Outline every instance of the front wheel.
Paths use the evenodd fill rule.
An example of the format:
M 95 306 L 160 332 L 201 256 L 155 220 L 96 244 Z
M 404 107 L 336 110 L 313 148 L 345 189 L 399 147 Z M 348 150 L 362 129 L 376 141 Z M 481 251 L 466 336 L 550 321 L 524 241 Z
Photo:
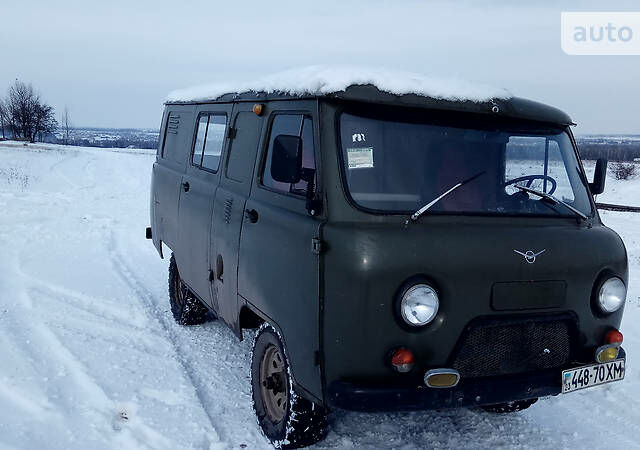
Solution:
M 489 412 L 503 414 L 507 413 L 511 413 L 523 410 L 528 408 L 535 403 L 539 399 L 535 398 L 536 399 L 531 399 L 515 401 L 497 404 L 491 405 L 487 405 L 481 407 L 485 410 Z
M 321 407 L 310 401 L 297 395 L 292 380 L 289 365 L 283 344 L 276 330 L 271 326 L 265 323 L 259 329 L 253 346 L 251 370 L 251 378 L 253 405 L 259 424 L 263 433 L 276 448 L 299 448 L 311 445 L 323 439 L 326 435 L 327 425 L 326 411 Z

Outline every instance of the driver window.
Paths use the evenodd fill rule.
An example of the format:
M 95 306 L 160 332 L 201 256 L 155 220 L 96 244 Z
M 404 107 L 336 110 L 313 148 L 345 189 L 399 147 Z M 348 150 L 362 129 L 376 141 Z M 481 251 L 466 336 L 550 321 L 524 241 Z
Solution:
M 315 170 L 315 157 L 313 135 L 313 126 L 311 117 L 300 114 L 279 114 L 274 117 L 272 124 L 266 159 L 262 175 L 262 184 L 265 186 L 277 191 L 305 196 L 307 188 L 307 181 L 302 180 L 295 184 L 289 184 L 276 181 L 271 177 L 271 161 L 275 137 L 282 134 L 298 136 L 302 138 L 302 169 Z M 316 179 L 314 173 L 314 185 Z
M 519 191 L 514 185 L 518 185 L 550 194 L 562 200 L 572 202 L 574 198 L 572 189 L 558 142 L 542 136 L 536 137 L 511 136 L 505 148 L 505 190 L 507 194 L 511 195 Z M 512 183 L 508 182 L 521 178 L 522 180 Z M 539 197 L 532 197 L 533 200 L 539 200 Z

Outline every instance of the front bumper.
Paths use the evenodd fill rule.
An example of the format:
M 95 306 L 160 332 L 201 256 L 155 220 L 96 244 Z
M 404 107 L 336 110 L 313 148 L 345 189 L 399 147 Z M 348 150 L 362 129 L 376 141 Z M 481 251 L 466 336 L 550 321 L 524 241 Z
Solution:
M 488 377 L 473 379 L 461 379 L 457 386 L 451 388 L 435 389 L 424 386 L 412 387 L 393 387 L 382 385 L 368 385 L 342 381 L 332 382 L 328 388 L 328 402 L 331 407 L 361 411 L 395 411 L 441 409 L 487 405 L 557 395 L 562 391 L 561 371 L 580 365 L 538 372 L 532 374 L 497 377 Z M 621 347 L 618 358 L 626 360 L 626 353 Z

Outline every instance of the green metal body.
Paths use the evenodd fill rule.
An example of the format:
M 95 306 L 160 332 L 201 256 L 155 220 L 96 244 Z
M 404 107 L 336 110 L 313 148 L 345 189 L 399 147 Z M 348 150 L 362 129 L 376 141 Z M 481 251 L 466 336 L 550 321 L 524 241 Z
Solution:
M 608 329 L 619 327 L 623 309 L 605 317 L 596 313 L 591 305 L 596 282 L 607 272 L 628 281 L 626 249 L 618 235 L 602 224 L 592 201 L 593 214 L 585 222 L 563 217 L 519 217 L 471 215 L 424 215 L 419 221 L 406 225 L 406 215 L 369 213 L 352 204 L 341 175 L 337 116 L 345 105 L 369 105 L 427 109 L 460 117 L 481 116 L 497 122 L 516 120 L 569 127 L 571 119 L 557 109 L 518 98 L 484 103 L 452 102 L 413 96 L 392 96 L 369 86 L 355 86 L 340 94 L 322 97 L 252 94 L 222 97 L 210 102 L 166 105 L 158 157 L 153 170 L 151 216 L 154 244 L 162 255 L 162 242 L 174 251 L 180 271 L 193 291 L 241 337 L 243 309 L 272 323 L 283 336 L 295 381 L 302 394 L 319 403 L 326 404 L 327 387 L 338 381 L 414 385 L 419 377 L 397 373 L 387 364 L 390 350 L 404 345 L 416 354 L 416 375 L 430 368 L 446 367 L 465 327 L 477 317 L 522 317 L 566 313 L 577 319 L 580 355 L 588 362 Z M 316 189 L 324 207 L 318 216 L 308 214 L 303 197 L 275 192 L 260 184 L 271 120 L 277 112 L 299 112 L 313 117 L 318 182 Z M 196 120 L 200 111 L 224 112 L 233 131 L 225 141 L 220 170 L 205 173 L 189 164 Z M 435 321 L 422 329 L 409 329 L 401 323 L 394 309 L 400 287 L 413 276 L 429 280 L 440 294 L 440 310 Z M 546 249 L 543 264 L 528 264 L 514 249 Z M 561 289 L 562 301 L 548 304 L 538 299 L 545 289 Z M 238 176 L 230 177 L 226 169 L 230 158 L 244 159 Z M 180 115 L 177 135 L 165 133 L 171 114 Z M 168 137 L 177 138 L 174 161 L 166 156 Z M 250 111 L 256 102 L 265 105 L 260 116 Z M 257 222 L 248 221 L 247 210 L 259 213 Z M 185 180 L 190 186 L 188 193 L 183 191 Z

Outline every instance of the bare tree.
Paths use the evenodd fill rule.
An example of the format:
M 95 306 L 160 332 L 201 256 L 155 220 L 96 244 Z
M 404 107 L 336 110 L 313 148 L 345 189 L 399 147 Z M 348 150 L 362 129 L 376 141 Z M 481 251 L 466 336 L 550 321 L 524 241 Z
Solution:
M 2 134 L 2 139 L 6 139 L 5 132 L 5 126 L 8 125 L 8 119 L 6 107 L 3 99 L 0 98 L 0 127 Z
M 14 136 L 21 137 L 34 142 L 37 136 L 42 139 L 43 135 L 54 131 L 57 127 L 53 107 L 42 102 L 39 96 L 34 90 L 32 86 L 16 80 L 10 87 L 6 107 L 8 113 L 9 125 Z
M 62 128 L 63 136 L 63 142 L 66 146 L 69 142 L 70 138 L 70 134 L 71 124 L 69 111 L 66 105 L 62 114 L 61 113 L 60 127 Z
M 17 80 L 9 88 L 7 103 L 9 113 L 10 125 L 14 136 L 26 138 L 30 138 L 33 118 L 35 111 L 36 98 L 31 85 L 27 85 Z
M 41 142 L 44 135 L 55 132 L 58 127 L 58 124 L 55 118 L 54 108 L 50 106 L 39 102 L 35 105 L 34 123 L 30 140 L 31 142 L 35 142 L 37 136 Z

